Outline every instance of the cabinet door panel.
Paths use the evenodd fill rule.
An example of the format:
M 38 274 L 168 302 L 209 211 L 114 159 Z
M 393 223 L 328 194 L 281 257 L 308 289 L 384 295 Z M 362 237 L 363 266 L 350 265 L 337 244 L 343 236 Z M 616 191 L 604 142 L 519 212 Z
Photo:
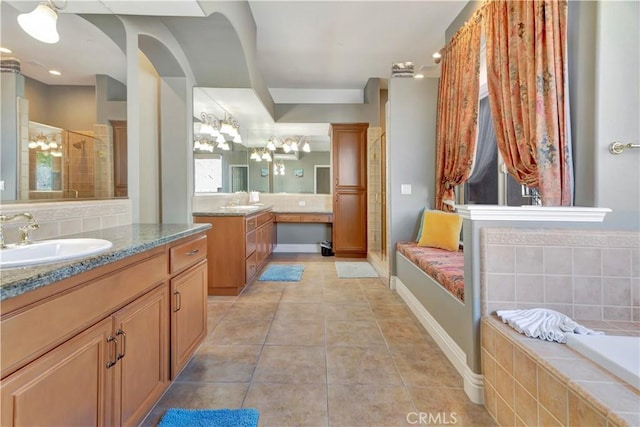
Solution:
M 176 377 L 191 357 L 207 333 L 207 263 L 204 262 L 177 276 L 171 280 L 171 372 L 172 380 Z
M 141 297 L 115 314 L 115 335 L 118 340 L 118 362 L 116 366 L 116 414 L 120 414 L 119 424 L 125 426 L 138 424 L 168 386 L 169 378 L 169 317 L 168 286 L 165 284 Z
M 357 124 L 351 125 L 332 125 L 332 145 L 335 186 L 340 187 L 344 186 L 351 187 L 356 187 L 364 189 L 366 186 L 366 133 L 367 125 Z
M 336 252 L 349 252 L 366 253 L 367 248 L 366 243 L 366 222 L 362 218 L 362 212 L 366 212 L 366 194 L 359 191 L 353 192 L 342 192 L 334 195 L 333 245 Z
M 0 383 L 1 411 L 0 426 L 103 426 L 112 424 L 111 416 L 113 408 L 109 397 L 113 391 L 114 377 L 114 368 L 106 369 L 108 359 L 115 354 L 113 344 L 108 344 L 107 339 L 112 329 L 112 321 L 109 317 L 51 351 L 33 363 L 21 369 Z

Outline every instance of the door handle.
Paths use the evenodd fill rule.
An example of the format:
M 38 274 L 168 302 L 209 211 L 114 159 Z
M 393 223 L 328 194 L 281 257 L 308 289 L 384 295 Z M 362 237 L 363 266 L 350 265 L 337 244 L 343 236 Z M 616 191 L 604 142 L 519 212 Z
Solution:
M 113 355 L 114 354 L 113 360 L 108 360 L 106 366 L 107 370 L 113 366 L 117 363 L 118 358 L 117 357 L 117 349 L 118 341 L 116 337 L 110 335 L 107 339 L 107 343 L 115 342 L 113 347 L 114 349 Z
M 116 360 L 119 360 L 125 357 L 126 353 L 126 334 L 123 330 L 119 329 L 116 332 L 116 336 L 122 336 L 121 345 L 121 353 L 118 354 Z
M 174 290 L 174 294 L 176 297 L 176 306 L 173 311 L 176 312 L 178 312 L 181 308 L 181 296 L 180 292 L 176 290 L 175 292 Z

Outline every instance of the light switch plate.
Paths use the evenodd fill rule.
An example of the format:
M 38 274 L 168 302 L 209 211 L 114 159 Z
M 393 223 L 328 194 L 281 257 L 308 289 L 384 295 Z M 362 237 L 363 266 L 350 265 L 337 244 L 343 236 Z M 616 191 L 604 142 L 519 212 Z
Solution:
M 302 207 L 306 206 L 306 202 L 304 201 L 298 201 L 298 206 Z
M 402 184 L 401 187 L 401 194 L 404 195 L 411 195 L 412 193 L 412 189 L 410 184 Z
M 6 190 L 5 189 L 5 182 L 4 180 L 0 180 L 0 191 Z

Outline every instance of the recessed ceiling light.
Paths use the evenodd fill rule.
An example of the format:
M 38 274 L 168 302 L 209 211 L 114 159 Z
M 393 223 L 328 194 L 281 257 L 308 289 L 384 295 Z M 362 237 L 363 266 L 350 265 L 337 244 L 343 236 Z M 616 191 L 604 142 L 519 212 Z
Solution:
M 49 73 L 56 76 L 60 76 L 62 73 L 60 71 L 54 70 L 49 70 Z
M 435 59 L 441 58 L 442 56 L 440 52 L 440 51 L 436 52 L 431 56 Z
M 414 74 L 414 78 L 419 79 L 420 79 L 424 78 L 424 74 L 420 73 L 416 73 L 418 74 Z
M 0 47 L 0 52 L 3 53 L 11 53 L 13 52 L 9 49 L 4 47 Z

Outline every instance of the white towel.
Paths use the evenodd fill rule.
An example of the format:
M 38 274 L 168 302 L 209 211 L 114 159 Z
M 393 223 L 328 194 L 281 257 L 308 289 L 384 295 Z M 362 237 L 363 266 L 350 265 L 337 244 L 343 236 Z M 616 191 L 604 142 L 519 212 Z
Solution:
M 583 326 L 577 323 L 567 316 L 559 312 L 550 309 L 536 308 L 537 309 L 517 310 L 498 310 L 497 315 L 506 323 L 520 333 L 522 333 L 528 337 L 537 338 L 549 341 L 554 341 L 562 343 L 566 343 L 566 334 L 569 333 L 589 335 L 602 335 L 604 332 L 594 331 Z

